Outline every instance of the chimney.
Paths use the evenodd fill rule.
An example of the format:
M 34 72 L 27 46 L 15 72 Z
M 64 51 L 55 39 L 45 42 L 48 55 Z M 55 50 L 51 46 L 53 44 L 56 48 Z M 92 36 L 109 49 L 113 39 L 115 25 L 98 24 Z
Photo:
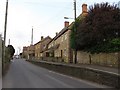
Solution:
M 64 27 L 68 27 L 69 26 L 69 22 L 67 21 L 64 22 Z
M 58 34 L 58 32 L 56 32 L 56 37 Z
M 43 38 L 45 37 L 41 36 L 41 40 L 43 40 Z
M 83 4 L 82 7 L 82 13 L 86 13 L 87 11 L 87 4 Z

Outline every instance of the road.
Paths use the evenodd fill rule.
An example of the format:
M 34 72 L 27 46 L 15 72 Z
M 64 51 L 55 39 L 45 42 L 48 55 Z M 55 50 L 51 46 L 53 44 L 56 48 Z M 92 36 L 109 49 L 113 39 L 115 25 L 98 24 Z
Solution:
M 15 59 L 17 60 L 13 60 L 11 64 L 10 68 L 8 72 L 3 78 L 3 88 L 105 88 L 108 86 L 99 85 L 95 83 L 90 82 L 79 79 L 69 76 L 57 73 L 46 69 L 32 64 L 31 63 L 21 59 Z

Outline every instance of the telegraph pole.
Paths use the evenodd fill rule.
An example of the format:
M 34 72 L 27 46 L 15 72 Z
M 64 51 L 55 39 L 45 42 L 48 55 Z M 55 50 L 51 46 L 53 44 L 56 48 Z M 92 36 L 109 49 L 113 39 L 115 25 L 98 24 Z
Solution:
M 6 40 L 6 33 L 7 25 L 7 21 L 8 9 L 8 0 L 6 2 L 6 6 L 5 19 L 4 31 L 4 35 L 3 48 L 3 53 L 2 66 L 4 68 L 5 55 L 5 50 L 6 46 L 5 48 Z
M 74 32 L 76 35 L 76 29 L 77 31 L 76 24 L 76 0 L 74 0 L 74 22 L 75 20 L 74 27 Z M 74 62 L 76 65 L 77 61 L 77 49 L 75 47 L 75 51 L 74 55 L 75 53 Z M 75 41 L 75 46 L 76 44 L 76 39 Z
M 10 45 L 10 40 L 9 38 L 8 45 Z
M 31 45 L 33 45 L 33 28 L 32 26 L 32 30 L 31 39 Z

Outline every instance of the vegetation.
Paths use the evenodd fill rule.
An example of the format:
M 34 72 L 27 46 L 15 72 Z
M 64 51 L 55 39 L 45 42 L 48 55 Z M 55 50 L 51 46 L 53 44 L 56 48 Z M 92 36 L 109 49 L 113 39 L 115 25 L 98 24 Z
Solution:
M 71 39 L 71 43 L 72 48 L 76 48 L 77 50 L 81 50 L 86 51 L 91 53 L 110 52 L 115 52 L 120 51 L 120 34 L 119 36 L 120 30 L 120 9 L 115 5 L 111 5 L 108 3 L 103 3 L 99 4 L 95 4 L 89 8 L 88 14 L 85 18 L 81 19 L 77 19 L 80 20 L 75 22 L 77 23 L 76 25 L 77 29 L 75 33 L 73 31 L 74 31 L 72 28 L 72 31 L 71 38 L 73 38 L 75 41 L 76 39 L 76 45 L 72 45 L 74 43 Z M 74 38 L 73 37 L 72 35 L 74 35 Z
M 12 45 L 8 45 L 7 47 L 5 47 L 5 56 L 2 57 L 2 59 L 3 61 L 2 61 L 2 75 L 5 75 L 5 73 L 8 71 L 9 68 L 9 65 L 10 65 L 10 61 L 12 58 L 15 52 L 15 50 L 14 47 Z M 3 41 L 2 41 L 2 48 L 4 48 L 4 46 L 3 46 Z M 3 51 L 2 51 L 2 55 L 4 55 Z M 2 50 L 3 50 L 3 49 Z
M 5 61 L 3 62 L 7 63 L 12 59 L 15 52 L 15 50 L 13 46 L 12 45 L 8 45 L 5 50 Z

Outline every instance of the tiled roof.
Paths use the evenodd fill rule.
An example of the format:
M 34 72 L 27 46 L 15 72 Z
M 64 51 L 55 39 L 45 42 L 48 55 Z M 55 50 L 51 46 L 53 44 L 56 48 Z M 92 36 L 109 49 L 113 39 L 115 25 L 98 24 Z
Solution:
M 60 44 L 58 44 L 46 50 L 49 51 L 54 50 L 58 48 L 59 48 Z
M 57 36 L 55 36 L 54 40 L 55 38 L 55 40 L 63 34 L 68 30 L 68 27 L 63 28 L 60 32 L 59 32 Z
M 42 38 L 44 39 L 40 41 L 33 45 L 36 45 L 44 41 L 49 38 L 49 39 L 53 39 L 52 38 L 48 36 L 44 38 Z

